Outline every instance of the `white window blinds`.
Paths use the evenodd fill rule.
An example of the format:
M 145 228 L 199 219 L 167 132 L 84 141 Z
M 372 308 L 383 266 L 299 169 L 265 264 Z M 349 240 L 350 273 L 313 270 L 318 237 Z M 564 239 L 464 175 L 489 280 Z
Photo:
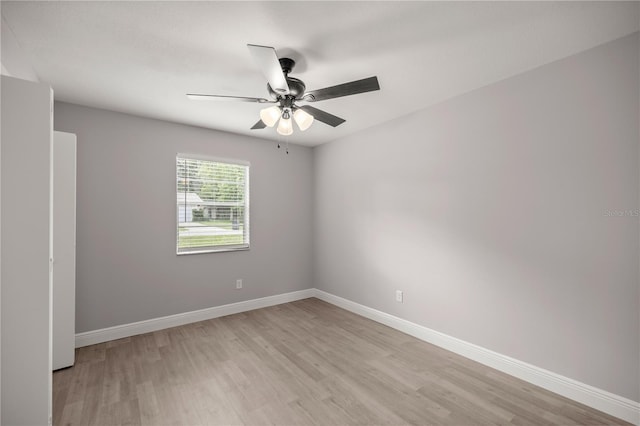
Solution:
M 221 160 L 185 154 L 178 154 L 176 159 L 177 195 L 177 253 L 180 254 L 249 249 L 249 164 L 232 160 Z

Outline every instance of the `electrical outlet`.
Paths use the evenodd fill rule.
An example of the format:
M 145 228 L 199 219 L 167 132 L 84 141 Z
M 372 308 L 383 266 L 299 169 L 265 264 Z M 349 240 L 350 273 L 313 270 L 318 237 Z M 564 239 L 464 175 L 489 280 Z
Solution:
M 396 301 L 402 303 L 403 303 L 403 291 L 399 290 L 396 290 Z
M 242 279 L 237 279 L 236 282 L 236 289 L 242 289 L 243 287 L 243 283 Z

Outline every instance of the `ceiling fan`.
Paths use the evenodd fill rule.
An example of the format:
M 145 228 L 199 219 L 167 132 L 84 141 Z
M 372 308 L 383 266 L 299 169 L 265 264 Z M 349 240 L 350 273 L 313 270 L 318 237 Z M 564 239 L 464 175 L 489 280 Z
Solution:
M 334 127 L 344 123 L 344 119 L 308 105 L 297 106 L 295 102 L 314 102 L 378 90 L 380 89 L 377 77 L 371 77 L 321 89 L 306 91 L 306 86 L 304 82 L 289 75 L 295 65 L 295 61 L 289 58 L 278 58 L 274 47 L 247 44 L 248 48 L 268 82 L 267 89 L 272 99 L 221 95 L 199 94 L 188 93 L 187 98 L 197 100 L 226 100 L 246 102 L 267 103 L 277 104 L 260 111 L 260 120 L 250 128 L 254 130 L 272 127 L 279 121 L 277 132 L 282 135 L 291 135 L 293 131 L 292 117 L 302 132 L 307 129 L 313 124 L 314 119 Z

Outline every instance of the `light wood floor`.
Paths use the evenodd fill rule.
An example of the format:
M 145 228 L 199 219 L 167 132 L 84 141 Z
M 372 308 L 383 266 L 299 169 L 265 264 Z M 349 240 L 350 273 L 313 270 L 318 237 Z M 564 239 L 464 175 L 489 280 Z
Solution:
M 218 425 L 249 424 L 303 425 L 310 424 L 332 425 L 415 424 L 428 425 L 532 424 L 585 425 L 626 424 L 619 420 L 409 336 L 316 299 L 299 301 L 77 349 L 75 366 L 54 373 L 54 425 L 165 425 Z

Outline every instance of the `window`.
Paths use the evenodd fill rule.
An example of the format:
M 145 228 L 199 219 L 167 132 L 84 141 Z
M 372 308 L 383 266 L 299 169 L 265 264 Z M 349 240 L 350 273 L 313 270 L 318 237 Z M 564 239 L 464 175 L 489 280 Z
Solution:
M 239 161 L 218 159 L 186 154 L 178 154 L 176 159 L 177 217 L 177 254 L 240 250 L 249 249 L 249 163 Z

